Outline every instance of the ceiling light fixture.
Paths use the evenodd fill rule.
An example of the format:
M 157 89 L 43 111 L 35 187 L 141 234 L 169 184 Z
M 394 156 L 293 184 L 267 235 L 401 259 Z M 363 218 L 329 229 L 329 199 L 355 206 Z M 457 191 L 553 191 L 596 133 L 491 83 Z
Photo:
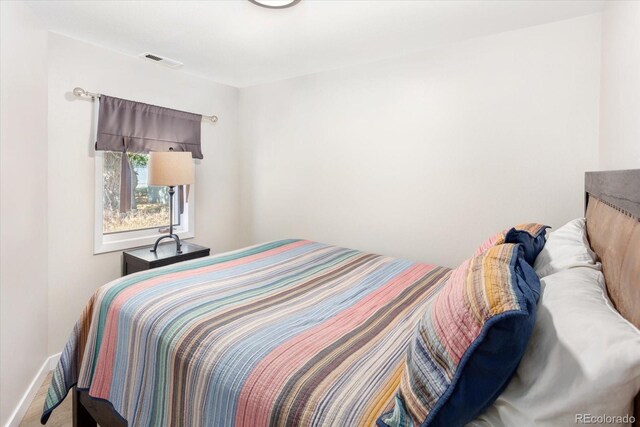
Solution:
M 300 2 L 302 0 L 248 0 L 252 3 L 262 7 L 274 9 L 282 9 L 286 8 L 291 7 Z

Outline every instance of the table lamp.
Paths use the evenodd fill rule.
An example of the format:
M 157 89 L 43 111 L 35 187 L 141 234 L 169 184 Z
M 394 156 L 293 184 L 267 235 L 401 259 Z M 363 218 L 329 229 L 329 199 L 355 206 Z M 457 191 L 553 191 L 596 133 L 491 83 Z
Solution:
M 148 177 L 148 184 L 156 186 L 168 186 L 169 190 L 170 202 L 169 235 L 162 236 L 157 239 L 151 252 L 156 252 L 159 243 L 164 239 L 171 238 L 175 240 L 177 247 L 177 254 L 182 253 L 181 248 L 181 243 L 179 237 L 173 233 L 173 198 L 175 191 L 175 186 L 181 185 L 194 184 L 194 170 L 192 156 L 190 152 L 186 152 L 168 151 L 169 152 L 150 152 L 149 156 Z

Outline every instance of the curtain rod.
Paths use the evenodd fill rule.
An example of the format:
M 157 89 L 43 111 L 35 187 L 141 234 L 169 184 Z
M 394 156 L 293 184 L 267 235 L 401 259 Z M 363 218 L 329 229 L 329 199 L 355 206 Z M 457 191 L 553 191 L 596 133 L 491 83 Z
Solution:
M 89 92 L 79 87 L 73 88 L 73 94 L 78 97 L 91 98 L 92 100 L 100 98 L 101 94 Z M 218 120 L 218 117 L 215 115 L 208 116 L 202 115 L 202 120 L 207 120 L 215 124 Z

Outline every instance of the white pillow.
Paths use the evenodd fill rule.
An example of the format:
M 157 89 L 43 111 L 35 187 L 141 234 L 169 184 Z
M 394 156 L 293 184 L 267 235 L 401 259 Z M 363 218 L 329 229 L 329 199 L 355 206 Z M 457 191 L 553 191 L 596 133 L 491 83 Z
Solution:
M 586 222 L 584 218 L 579 218 L 569 222 L 563 226 L 554 231 L 549 233 L 546 243 L 543 249 L 537 257 L 534 264 L 534 268 L 539 277 L 544 277 L 557 272 L 570 268 L 580 266 L 588 266 L 592 267 L 596 266 L 596 254 L 592 251 L 588 242 L 586 228 Z
M 612 306 L 605 292 L 604 279 L 601 272 L 592 268 L 579 267 L 566 270 L 546 277 L 541 280 L 544 290 L 538 309 L 537 318 L 530 342 L 515 375 L 505 390 L 492 406 L 469 426 L 575 426 L 578 414 L 617 416 L 628 418 L 596 424 L 601 425 L 628 425 L 633 411 L 632 402 L 640 387 L 640 331 L 622 317 Z

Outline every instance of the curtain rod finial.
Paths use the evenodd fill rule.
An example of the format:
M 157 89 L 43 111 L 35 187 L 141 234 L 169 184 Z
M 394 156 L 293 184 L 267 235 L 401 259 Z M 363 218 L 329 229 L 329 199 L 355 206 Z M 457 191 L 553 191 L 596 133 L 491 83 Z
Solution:
M 90 98 L 93 100 L 98 99 L 100 98 L 100 94 L 96 93 L 92 93 L 87 91 L 82 88 L 78 87 L 77 87 L 73 89 L 73 94 L 78 97 L 81 97 Z

